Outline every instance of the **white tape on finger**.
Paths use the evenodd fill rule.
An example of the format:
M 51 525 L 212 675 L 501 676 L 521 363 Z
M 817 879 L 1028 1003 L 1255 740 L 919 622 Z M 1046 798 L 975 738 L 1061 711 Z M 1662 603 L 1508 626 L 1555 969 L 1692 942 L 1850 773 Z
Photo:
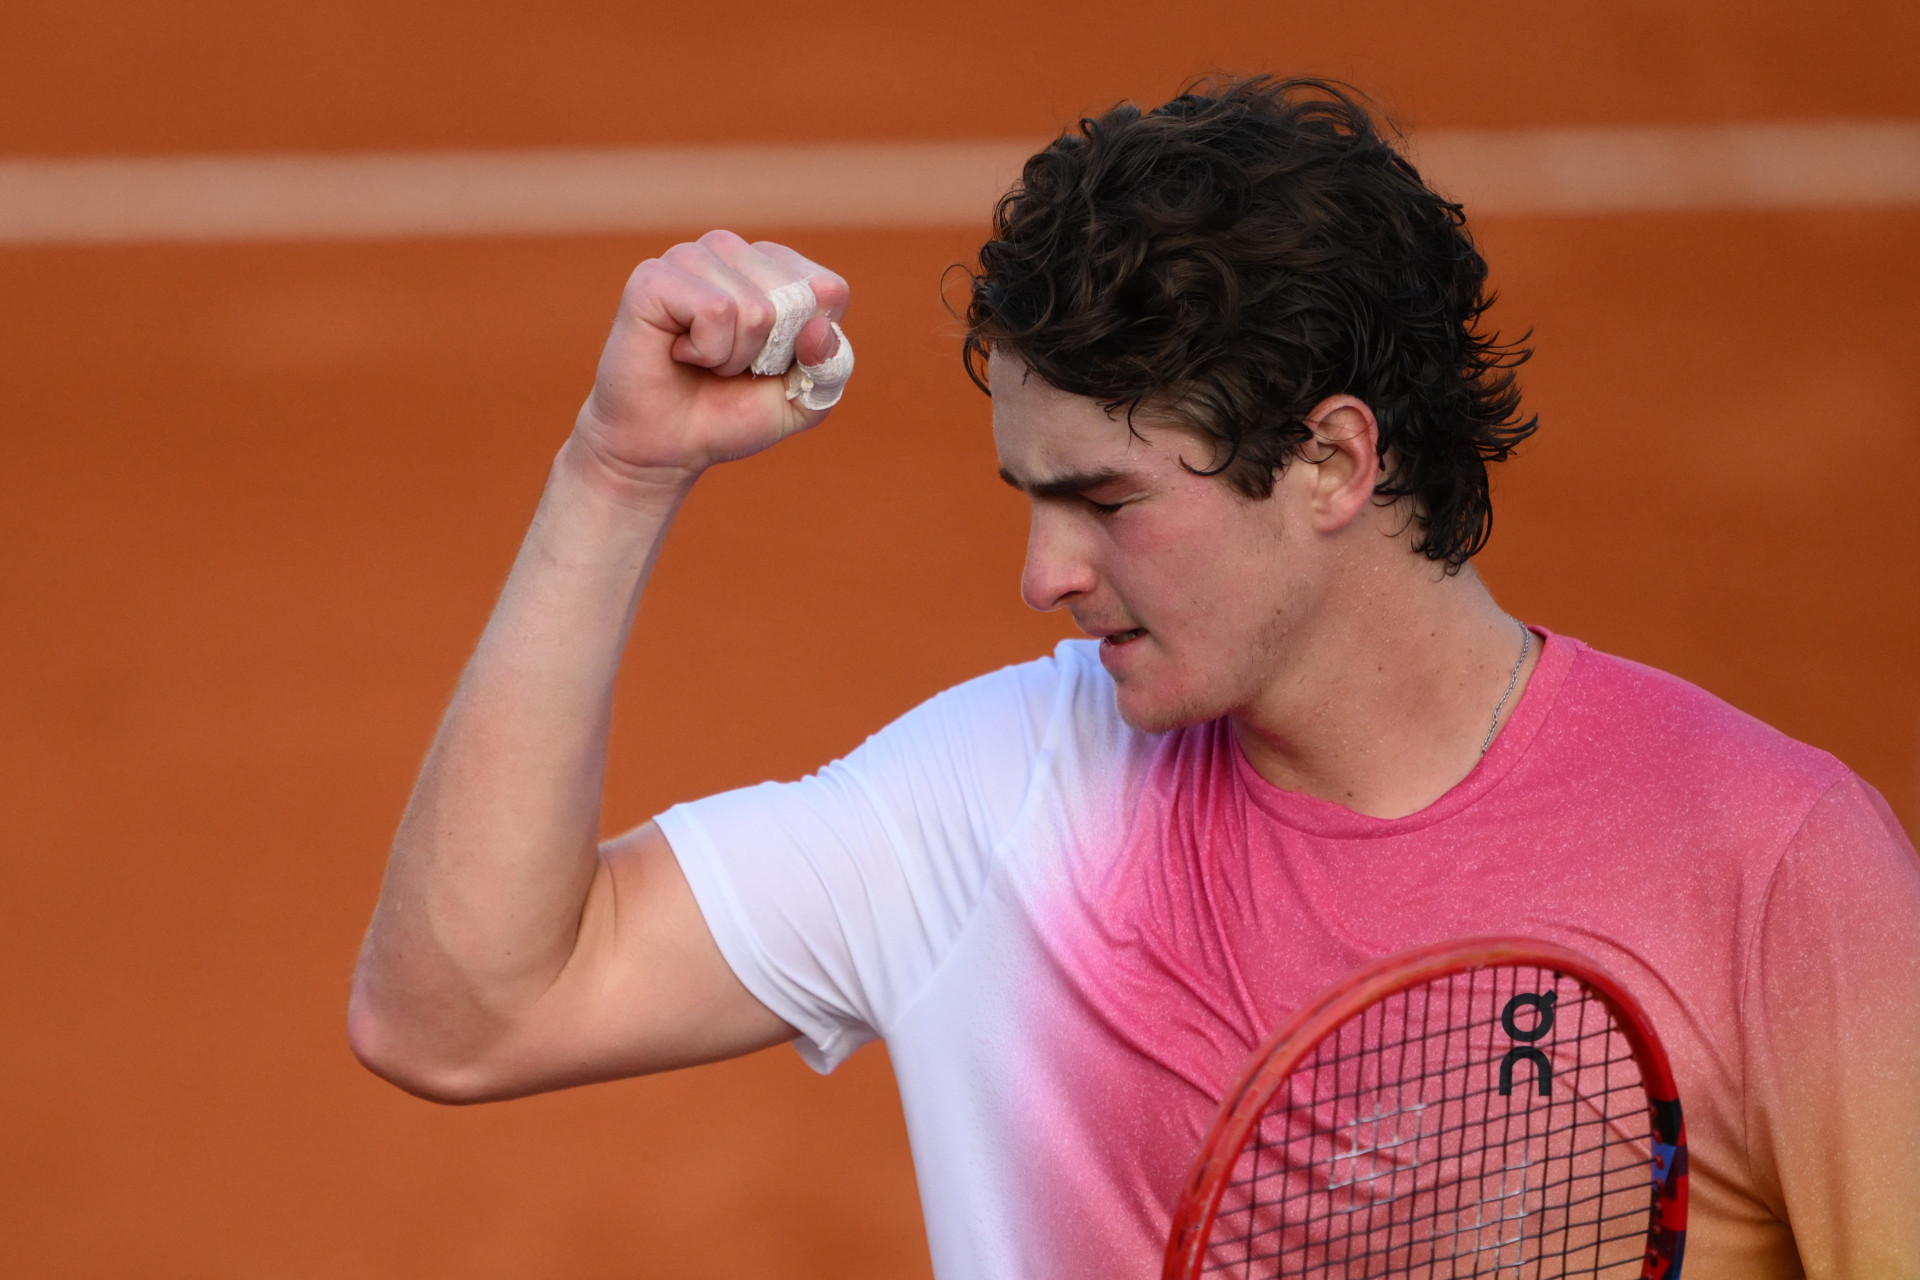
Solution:
M 804 281 L 797 281 L 774 288 L 766 295 L 775 308 L 775 318 L 766 342 L 750 366 L 752 373 L 767 376 L 785 374 L 794 363 L 794 345 L 798 334 L 817 309 L 817 301 L 809 285 Z
M 810 411 L 821 411 L 832 407 L 839 401 L 854 368 L 854 354 L 850 343 L 838 323 L 833 323 L 832 328 L 838 340 L 834 354 L 819 364 L 797 364 L 787 372 L 787 399 Z
M 801 330 L 817 311 L 817 298 L 804 280 L 776 287 L 767 296 L 776 313 L 767 340 L 749 368 L 753 373 L 765 376 L 786 375 L 786 398 L 811 411 L 822 411 L 836 405 L 853 370 L 854 358 L 850 342 L 837 324 L 832 326 L 838 341 L 834 354 L 820 364 L 796 364 L 795 343 Z

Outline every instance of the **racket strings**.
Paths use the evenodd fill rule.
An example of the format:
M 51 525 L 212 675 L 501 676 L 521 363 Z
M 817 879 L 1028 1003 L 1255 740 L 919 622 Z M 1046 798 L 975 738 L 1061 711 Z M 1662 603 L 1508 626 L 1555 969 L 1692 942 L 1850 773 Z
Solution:
M 1251 1277 L 1433 1277 L 1475 1275 L 1539 1278 L 1636 1274 L 1651 1193 L 1647 1174 L 1651 1137 L 1646 1099 L 1629 1043 L 1603 1004 L 1552 971 L 1522 967 L 1482 969 L 1430 982 L 1377 1003 L 1327 1037 L 1287 1081 L 1248 1143 L 1223 1198 L 1207 1248 L 1207 1273 Z M 1533 997 L 1532 1016 L 1511 1020 L 1514 997 Z M 1539 1001 L 1552 995 L 1550 1023 Z

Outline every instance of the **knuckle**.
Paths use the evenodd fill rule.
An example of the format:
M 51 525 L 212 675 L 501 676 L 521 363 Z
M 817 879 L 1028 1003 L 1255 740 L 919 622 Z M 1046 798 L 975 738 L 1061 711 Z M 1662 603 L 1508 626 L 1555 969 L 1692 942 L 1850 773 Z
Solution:
M 771 305 L 762 300 L 755 300 L 738 307 L 738 321 L 748 329 L 771 328 L 775 318 L 774 310 Z
M 682 242 L 671 247 L 662 254 L 662 259 L 665 263 L 683 268 L 692 262 L 707 256 L 698 244 Z
M 813 278 L 812 286 L 818 299 L 825 305 L 831 307 L 844 306 L 850 299 L 850 287 L 843 278 L 831 273 L 823 273 Z
M 664 293 L 670 288 L 669 281 L 674 272 L 671 267 L 658 259 L 649 259 L 636 267 L 629 277 L 622 291 L 621 300 L 622 310 L 628 310 L 643 306 L 646 300 Z

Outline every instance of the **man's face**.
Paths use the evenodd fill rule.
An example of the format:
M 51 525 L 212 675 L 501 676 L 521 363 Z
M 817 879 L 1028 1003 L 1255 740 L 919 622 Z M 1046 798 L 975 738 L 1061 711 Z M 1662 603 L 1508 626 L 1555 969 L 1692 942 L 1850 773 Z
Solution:
M 1210 442 L 1184 428 L 1139 426 L 1137 434 L 1090 399 L 1067 394 L 1031 375 L 1018 359 L 994 353 L 988 366 L 994 405 L 994 430 L 1003 478 L 1030 496 L 1032 521 L 1022 585 L 1023 598 L 1036 610 L 1067 608 L 1083 631 L 1101 639 L 1100 658 L 1116 684 L 1120 712 L 1135 729 L 1157 732 L 1249 709 L 1284 671 L 1293 638 L 1318 595 L 1316 541 L 1279 483 L 1270 499 L 1247 499 L 1219 477 L 1194 475 L 1182 463 L 1205 469 L 1214 463 Z

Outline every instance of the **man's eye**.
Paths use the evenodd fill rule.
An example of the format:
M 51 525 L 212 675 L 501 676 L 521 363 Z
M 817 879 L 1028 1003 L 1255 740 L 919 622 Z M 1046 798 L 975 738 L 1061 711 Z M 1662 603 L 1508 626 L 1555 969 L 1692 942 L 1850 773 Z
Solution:
M 1091 510 L 1101 515 L 1111 515 L 1120 510 L 1124 504 L 1120 503 L 1102 503 L 1083 495 L 1082 499 Z

